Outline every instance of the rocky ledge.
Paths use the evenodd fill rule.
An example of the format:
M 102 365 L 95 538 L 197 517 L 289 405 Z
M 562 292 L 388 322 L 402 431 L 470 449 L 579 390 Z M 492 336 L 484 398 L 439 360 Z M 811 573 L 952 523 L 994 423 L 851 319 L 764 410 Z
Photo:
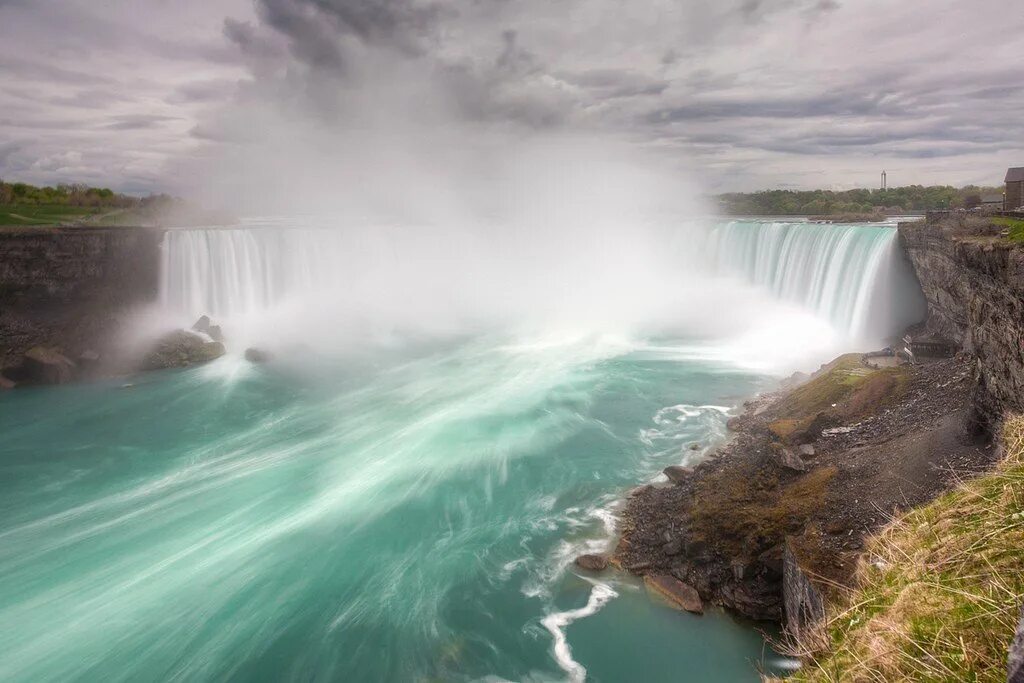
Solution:
M 160 336 L 149 345 L 141 357 L 131 354 L 126 358 L 117 358 L 115 354 L 102 355 L 94 350 L 86 350 L 72 358 L 61 346 L 37 346 L 10 360 L 0 370 L 0 389 L 11 389 L 21 386 L 64 384 L 74 381 L 104 376 L 128 374 L 139 371 L 184 367 L 207 363 L 225 354 L 224 339 L 220 327 L 211 323 L 209 317 L 204 315 L 189 329 L 172 330 Z M 266 353 L 250 348 L 246 353 L 247 359 L 254 351 L 262 360 L 266 360 Z
M 668 468 L 668 484 L 644 486 L 632 493 L 625 508 L 622 536 L 612 561 L 660 586 L 673 581 L 693 591 L 702 601 L 722 605 L 750 618 L 781 621 L 786 616 L 791 630 L 799 629 L 801 621 L 821 615 L 823 599 L 836 587 L 850 584 L 864 538 L 884 524 L 894 511 L 923 504 L 951 486 L 957 479 L 990 466 L 994 450 L 969 439 L 963 426 L 970 407 L 973 367 L 967 356 L 927 360 L 921 364 L 881 367 L 858 354 L 839 357 L 793 389 L 748 403 L 743 415 L 730 421 L 733 438 L 712 457 L 693 468 Z

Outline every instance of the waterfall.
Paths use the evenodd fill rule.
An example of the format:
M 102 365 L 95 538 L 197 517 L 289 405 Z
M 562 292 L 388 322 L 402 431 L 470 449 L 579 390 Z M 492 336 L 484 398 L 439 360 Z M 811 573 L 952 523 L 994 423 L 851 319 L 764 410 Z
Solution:
M 793 222 L 733 221 L 712 227 L 708 234 L 707 255 L 717 272 L 736 276 L 755 286 L 766 289 L 779 299 L 799 304 L 832 323 L 835 328 L 857 342 L 878 343 L 924 317 L 924 301 L 912 270 L 899 248 L 895 226 L 884 225 L 837 225 Z
M 344 236 L 337 232 L 323 229 L 281 229 L 261 228 L 168 230 L 162 243 L 161 303 L 169 311 L 191 315 L 205 313 L 219 317 L 243 316 L 267 309 L 288 299 L 311 291 L 344 287 Z
M 304 325 L 309 318 L 333 315 L 335 328 L 357 317 L 362 321 L 386 308 L 399 323 L 414 315 L 431 323 L 447 318 L 457 327 L 456 315 L 466 310 L 476 315 L 484 308 L 513 320 L 565 299 L 551 318 L 564 321 L 578 310 L 597 306 L 614 323 L 612 304 L 640 316 L 662 314 L 641 309 L 645 302 L 662 297 L 671 313 L 695 304 L 668 300 L 684 279 L 703 288 L 702 298 L 724 294 L 704 285 L 714 276 L 728 276 L 765 291 L 772 299 L 799 305 L 826 321 L 843 336 L 856 343 L 876 344 L 923 317 L 923 300 L 914 276 L 900 251 L 893 226 L 747 221 L 678 228 L 696 269 L 651 257 L 644 237 L 633 233 L 604 251 L 586 251 L 589 245 L 575 241 L 570 252 L 555 252 L 543 241 L 512 254 L 501 231 L 484 235 L 390 228 L 332 229 L 294 221 L 278 224 L 265 221 L 239 228 L 168 230 L 163 243 L 161 300 L 165 310 L 184 317 L 207 313 L 219 319 L 259 319 L 264 312 L 288 305 L 306 310 L 292 320 Z M 722 306 L 741 318 L 743 314 L 726 302 Z

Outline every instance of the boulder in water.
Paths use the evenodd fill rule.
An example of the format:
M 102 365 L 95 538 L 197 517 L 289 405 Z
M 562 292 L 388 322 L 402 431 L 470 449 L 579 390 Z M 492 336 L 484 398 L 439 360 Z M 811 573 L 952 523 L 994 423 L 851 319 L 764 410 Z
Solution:
M 0 374 L 0 390 L 11 389 L 15 388 L 18 385 L 14 381 L 9 379 L 2 374 Z
M 602 571 L 608 567 L 608 559 L 604 555 L 596 554 L 584 554 L 577 557 L 574 562 L 580 568 L 590 571 Z
M 208 315 L 202 315 L 193 325 L 191 329 L 196 332 L 207 335 L 214 341 L 224 343 L 224 336 L 221 327 L 213 324 Z
M 200 333 L 209 335 L 211 324 L 211 319 L 206 315 L 202 315 L 193 325 L 191 329 Z
M 644 576 L 644 583 L 650 591 L 666 599 L 673 606 L 697 614 L 703 614 L 703 604 L 699 594 L 696 589 L 670 575 L 664 574 L 657 574 Z
M 75 363 L 61 353 L 58 349 L 47 347 L 34 347 L 23 355 L 20 366 L 13 371 L 16 381 L 20 384 L 64 384 L 73 380 L 75 375 L 76 367 Z
M 255 347 L 245 349 L 244 356 L 246 360 L 252 363 L 266 363 L 270 358 L 270 354 L 263 350 Z
M 180 367 L 186 367 L 211 361 L 223 355 L 225 351 L 223 343 L 216 341 L 207 341 L 200 336 L 188 330 L 175 330 L 160 337 L 145 357 L 141 368 L 147 370 Z

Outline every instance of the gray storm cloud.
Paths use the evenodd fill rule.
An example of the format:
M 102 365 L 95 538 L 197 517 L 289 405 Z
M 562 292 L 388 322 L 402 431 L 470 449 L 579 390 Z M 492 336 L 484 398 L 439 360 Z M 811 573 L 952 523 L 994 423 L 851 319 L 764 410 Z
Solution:
M 481 0 L 473 3 L 407 0 L 188 0 L 177 3 L 114 0 L 101 6 L 85 0 L 0 1 L 0 176 L 34 182 L 86 181 L 132 191 L 191 190 L 187 169 L 229 169 L 232 160 L 249 159 L 275 144 L 270 135 L 281 122 L 295 126 L 288 143 L 331 131 L 325 148 L 334 149 L 360 128 L 385 140 L 389 126 L 414 139 L 443 124 L 449 145 L 468 134 L 482 146 L 508 135 L 559 131 L 623 141 L 657 153 L 678 167 L 699 169 L 709 189 L 870 184 L 883 166 L 893 182 L 997 183 L 1000 169 L 1024 158 L 1018 123 L 1024 92 L 1016 62 L 1024 50 L 1024 14 L 1008 13 L 1000 0 L 919 0 L 896 4 L 882 0 L 732 0 L 726 2 Z

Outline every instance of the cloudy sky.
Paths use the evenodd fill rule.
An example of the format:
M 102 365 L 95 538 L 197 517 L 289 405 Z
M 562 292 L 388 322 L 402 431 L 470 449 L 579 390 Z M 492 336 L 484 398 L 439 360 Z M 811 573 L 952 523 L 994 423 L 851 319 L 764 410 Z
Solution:
M 199 169 L 209 169 L 293 125 L 308 130 L 354 130 L 386 121 L 459 122 L 458 131 L 503 131 L 507 138 L 574 130 L 630 142 L 697 174 L 707 190 L 874 186 L 885 168 L 892 185 L 917 183 L 998 184 L 1007 165 L 1024 165 L 1024 12 L 1008 0 L 231 0 L 0 0 L 0 178 L 41 183 L 81 181 L 138 193 L 188 190 Z

